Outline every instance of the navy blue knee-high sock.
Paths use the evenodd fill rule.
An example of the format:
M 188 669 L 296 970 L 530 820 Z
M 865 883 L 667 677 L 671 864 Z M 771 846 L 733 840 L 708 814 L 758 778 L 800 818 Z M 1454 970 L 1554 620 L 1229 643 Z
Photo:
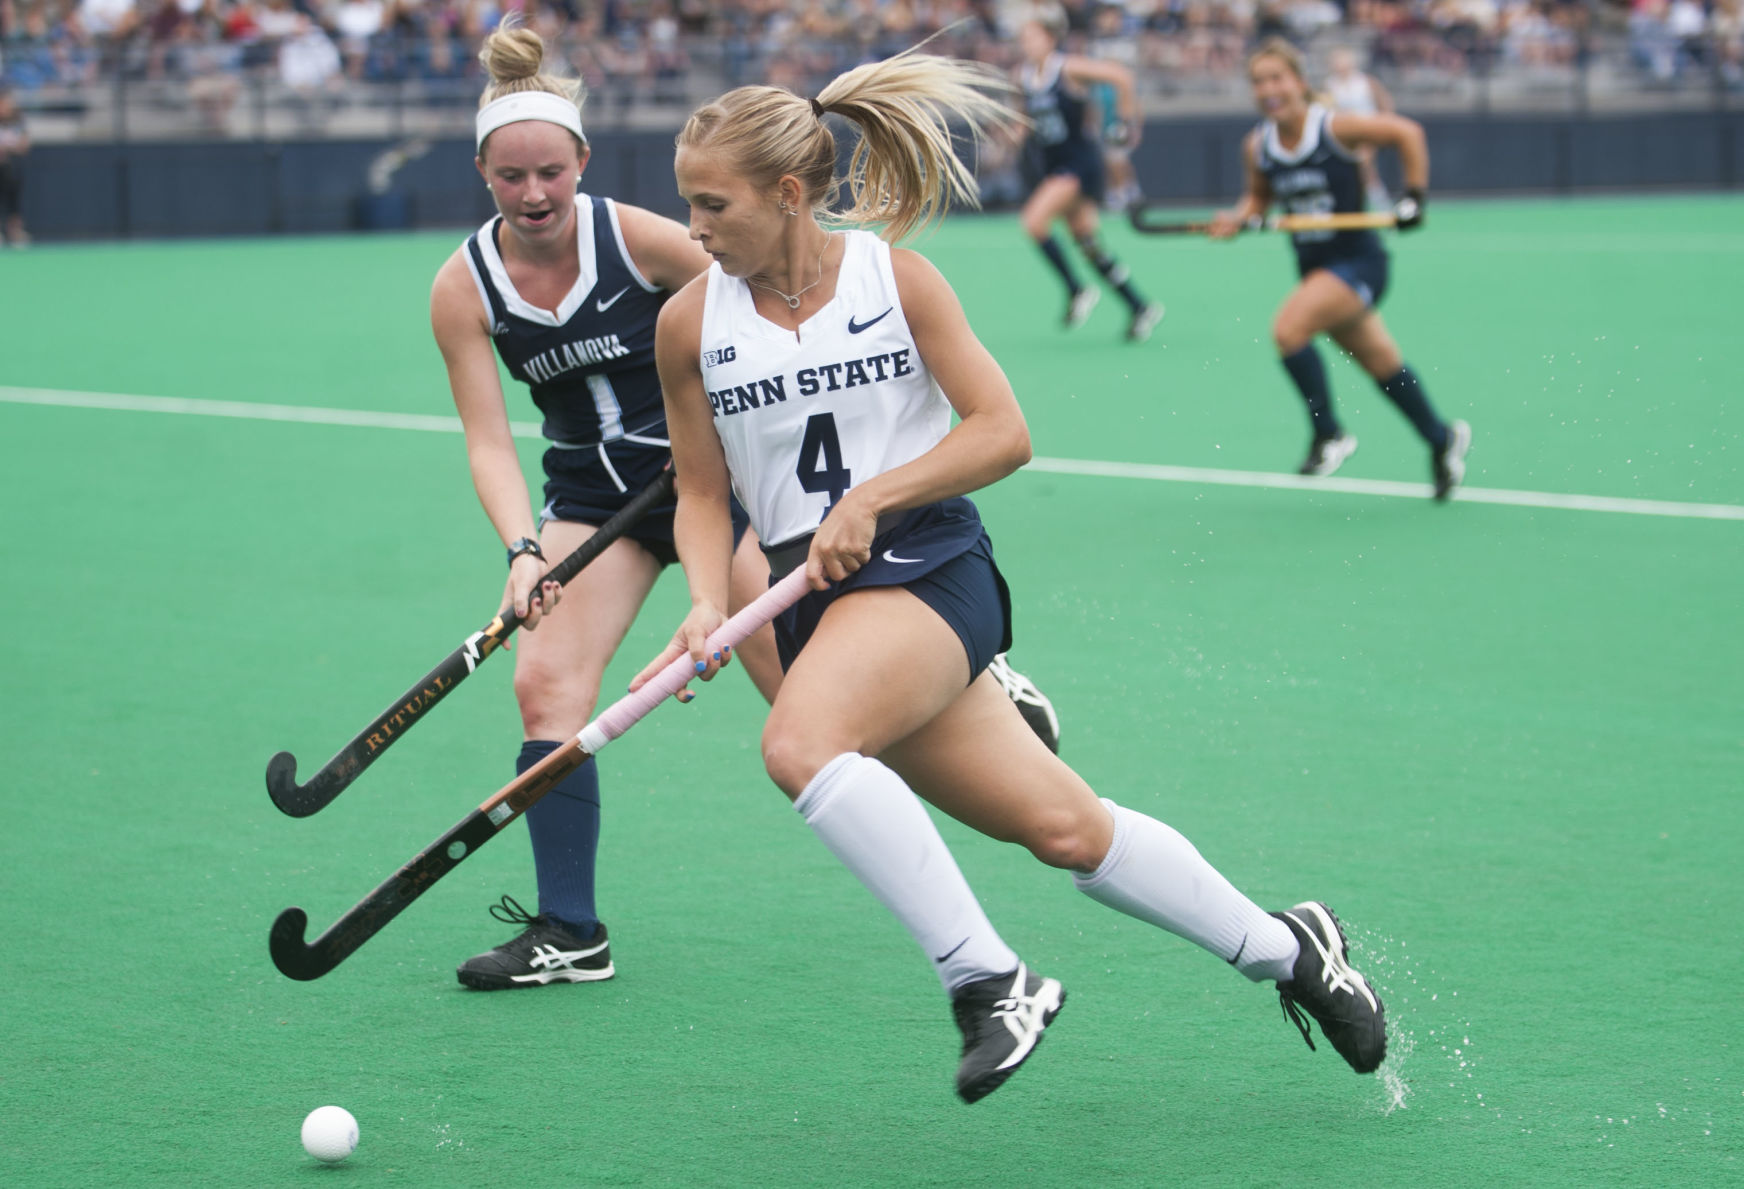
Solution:
M 1057 240 L 1051 234 L 1036 242 L 1041 251 L 1065 282 L 1071 295 L 1076 296 L 1083 288 Z
M 1408 365 L 1401 365 L 1400 370 L 1387 380 L 1378 382 L 1380 389 L 1406 417 L 1425 441 L 1437 452 L 1446 448 L 1449 430 L 1430 404 L 1418 377 Z
M 1282 364 L 1298 388 L 1307 406 L 1316 438 L 1332 438 L 1341 435 L 1341 428 L 1333 413 L 1330 391 L 1322 358 L 1311 341 L 1299 350 L 1282 358 Z
M 1096 270 L 1117 292 L 1135 313 L 1142 309 L 1147 302 L 1131 282 L 1129 270 L 1125 266 L 1114 259 L 1095 238 L 1077 240 L 1080 248 Z
M 540 914 L 559 920 L 584 940 L 592 936 L 598 920 L 595 904 L 595 866 L 600 824 L 600 803 L 596 762 L 590 758 L 524 813 L 534 854 Z M 517 775 L 524 773 L 562 744 L 552 741 L 532 740 L 524 742 L 516 763 Z

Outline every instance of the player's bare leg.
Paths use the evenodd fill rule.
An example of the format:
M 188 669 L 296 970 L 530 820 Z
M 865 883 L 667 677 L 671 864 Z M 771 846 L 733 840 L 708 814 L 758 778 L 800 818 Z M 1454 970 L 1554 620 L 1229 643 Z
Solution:
M 788 793 L 814 833 L 905 926 L 928 956 L 948 994 L 964 1042 L 956 1079 L 958 1094 L 974 1102 L 1000 1085 L 1028 1058 L 1065 999 L 1060 983 L 1031 972 L 993 929 L 920 801 L 896 773 L 875 757 L 896 739 L 909 735 L 960 696 L 969 678 L 968 658 L 954 631 L 916 596 L 898 586 L 851 592 L 834 601 L 786 676 L 764 733 L 764 760 L 773 779 Z M 992 683 L 988 687 L 1024 733 L 1029 745 L 1051 756 Z
M 530 914 L 508 895 L 491 908 L 493 918 L 521 929 L 514 938 L 461 964 L 458 980 L 473 989 L 492 990 L 607 979 L 614 975 L 606 928 L 598 919 L 593 888 L 601 811 L 596 763 L 590 759 L 526 812 L 534 858 L 539 912 Z M 517 758 L 517 774 L 524 772 L 585 725 L 595 710 L 603 672 L 629 629 L 661 569 L 655 558 L 638 544 L 619 539 L 570 581 L 561 601 L 543 616 L 536 630 L 520 634 L 514 686 L 522 715 L 525 741 Z M 548 557 L 566 556 L 594 533 L 593 526 L 554 520 L 543 527 L 540 542 Z

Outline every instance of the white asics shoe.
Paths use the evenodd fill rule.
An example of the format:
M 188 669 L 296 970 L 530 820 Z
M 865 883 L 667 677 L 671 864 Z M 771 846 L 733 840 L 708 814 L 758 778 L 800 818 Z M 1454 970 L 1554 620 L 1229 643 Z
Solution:
M 1446 501 L 1452 494 L 1453 490 L 1463 482 L 1465 471 L 1465 457 L 1471 445 L 1472 433 L 1470 425 L 1461 419 L 1450 422 L 1448 439 L 1446 447 L 1432 456 L 1432 476 L 1434 488 L 1434 498 L 1438 501 Z
M 1063 321 L 1066 328 L 1071 329 L 1083 325 L 1101 298 L 1101 291 L 1092 284 L 1080 290 L 1070 298 Z
M 1151 302 L 1134 312 L 1126 334 L 1127 341 L 1136 343 L 1147 341 L 1158 323 L 1162 320 L 1165 314 L 1165 308 L 1161 303 Z
M 1311 444 L 1309 453 L 1297 472 L 1302 475 L 1322 477 L 1330 475 L 1337 471 L 1348 458 L 1355 453 L 1359 442 L 1353 435 L 1342 433 L 1335 437 L 1316 437 Z

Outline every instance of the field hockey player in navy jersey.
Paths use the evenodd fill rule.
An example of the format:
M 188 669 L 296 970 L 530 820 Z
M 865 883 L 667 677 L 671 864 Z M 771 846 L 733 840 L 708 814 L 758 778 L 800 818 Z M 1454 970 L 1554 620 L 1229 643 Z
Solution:
M 809 101 L 777 87 L 742 87 L 695 111 L 679 135 L 675 172 L 694 236 L 715 262 L 662 309 L 656 346 L 680 491 L 673 531 L 693 603 L 669 647 L 637 680 L 688 652 L 705 681 L 731 658 L 703 652 L 732 600 L 734 493 L 745 508 L 776 574 L 804 566 L 812 590 L 774 624 L 785 675 L 761 739 L 765 769 L 817 837 L 907 929 L 937 974 L 963 1038 L 955 1089 L 971 1103 L 997 1088 L 1028 1058 L 1065 1001 L 1060 982 L 1029 969 L 988 921 L 917 795 L 986 835 L 1024 846 L 1098 902 L 1195 942 L 1255 981 L 1272 981 L 1306 1037 L 1309 1016 L 1357 1072 L 1373 1071 L 1385 1055 L 1383 1007 L 1347 959 L 1340 925 L 1319 901 L 1270 914 L 1245 897 L 1170 826 L 1099 796 L 1027 728 L 984 667 L 1011 639 L 1010 601 L 970 492 L 1008 475 L 1031 456 L 1028 431 L 1007 376 L 975 336 L 951 287 L 923 256 L 890 246 L 975 190 L 972 177 L 952 153 L 952 123 L 981 129 L 1009 118 L 1003 77 L 977 65 L 911 52 L 843 74 Z M 835 216 L 837 146 L 826 115 L 858 128 L 847 210 Z M 853 1010 L 862 1023 L 878 1006 L 877 992 L 857 989 Z
M 1118 63 L 1059 52 L 1066 28 L 1066 14 L 1056 6 L 1046 6 L 1020 26 L 1018 40 L 1024 59 L 1016 71 L 1030 123 L 1030 135 L 1039 150 L 1043 176 L 1024 204 L 1020 216 L 1021 225 L 1066 285 L 1068 295 L 1064 323 L 1068 329 L 1084 324 L 1100 299 L 1100 289 L 1082 283 L 1051 230 L 1055 221 L 1064 221 L 1080 251 L 1128 307 L 1127 341 L 1147 340 L 1165 313 L 1162 304 L 1146 300 L 1133 283 L 1128 268 L 1113 257 L 1099 238 L 1099 211 L 1105 197 L 1106 177 L 1103 142 L 1088 129 L 1089 87 L 1098 84 L 1108 87 L 1120 130 L 1119 147 L 1128 151 L 1137 145 L 1142 123 L 1132 72 Z
M 1307 405 L 1312 437 L 1300 474 L 1322 476 L 1334 473 L 1358 446 L 1335 415 L 1325 366 L 1313 339 L 1327 334 L 1364 369 L 1429 447 L 1432 489 L 1436 500 L 1446 500 L 1463 479 L 1472 430 L 1463 420 L 1445 421 L 1433 408 L 1418 374 L 1405 363 L 1377 309 L 1389 285 L 1389 255 L 1374 229 L 1299 231 L 1292 236 L 1300 281 L 1274 316 L 1273 335 L 1283 365 Z M 1398 150 L 1407 194 L 1395 207 L 1396 225 L 1402 232 L 1422 224 L 1430 160 L 1421 125 L 1395 114 L 1335 112 L 1315 100 L 1295 48 L 1275 39 L 1250 56 L 1248 67 L 1255 100 L 1266 119 L 1243 142 L 1248 186 L 1239 204 L 1215 217 L 1210 233 L 1216 238 L 1231 238 L 1277 203 L 1294 215 L 1352 214 L 1366 209 L 1365 178 L 1359 149 L 1372 146 Z

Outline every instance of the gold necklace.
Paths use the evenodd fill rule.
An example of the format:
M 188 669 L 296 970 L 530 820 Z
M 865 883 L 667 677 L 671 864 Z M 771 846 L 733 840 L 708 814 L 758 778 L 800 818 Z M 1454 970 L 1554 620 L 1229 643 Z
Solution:
M 787 294 L 771 284 L 747 278 L 751 284 L 764 288 L 782 298 L 791 310 L 797 310 L 804 294 L 821 283 L 823 260 L 835 233 L 831 232 L 826 235 L 825 243 L 819 254 L 817 267 L 818 275 L 816 279 L 792 295 Z

